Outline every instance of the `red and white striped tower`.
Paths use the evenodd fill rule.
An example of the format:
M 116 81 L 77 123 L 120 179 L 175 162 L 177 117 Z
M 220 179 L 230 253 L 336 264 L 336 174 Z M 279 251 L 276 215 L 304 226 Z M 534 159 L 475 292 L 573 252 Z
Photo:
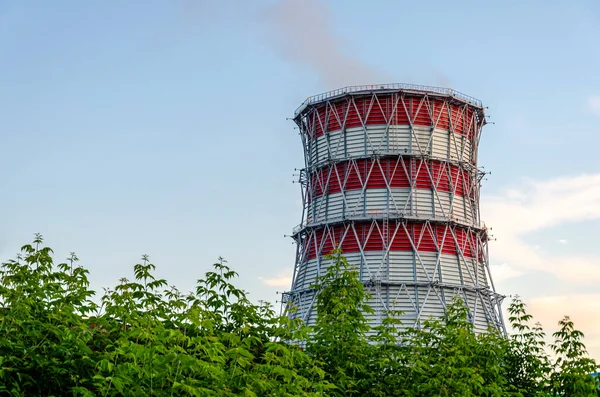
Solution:
M 419 327 L 422 320 L 443 315 L 447 304 L 456 296 L 462 297 L 469 309 L 470 318 L 477 332 L 486 331 L 490 326 L 504 331 L 501 307 L 503 296 L 496 293 L 490 276 L 487 247 L 488 235 L 479 213 L 480 182 L 483 174 L 477 167 L 477 152 L 481 131 L 486 122 L 483 108 L 480 101 L 449 89 L 399 84 L 348 87 L 308 98 L 295 112 L 294 119 L 299 128 L 304 150 L 305 166 L 300 175 L 304 207 L 302 221 L 294 230 L 293 237 L 298 247 L 291 291 L 284 293 L 284 301 L 297 307 L 293 315 L 313 324 L 316 314 L 314 307 L 319 294 L 310 287 L 328 264 L 323 257 L 339 246 L 350 262 L 358 266 L 361 279 L 374 297 L 370 304 L 376 311 L 370 323 L 379 325 L 387 310 L 401 310 L 403 325 Z

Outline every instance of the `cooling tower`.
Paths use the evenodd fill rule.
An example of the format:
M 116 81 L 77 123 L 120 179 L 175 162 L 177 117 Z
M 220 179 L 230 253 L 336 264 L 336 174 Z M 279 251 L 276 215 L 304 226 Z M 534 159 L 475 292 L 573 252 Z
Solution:
M 487 245 L 488 239 L 487 229 L 480 219 L 479 205 L 480 185 L 483 174 L 477 167 L 477 154 L 481 131 L 485 123 L 484 109 L 480 101 L 450 89 L 399 84 L 348 87 L 308 98 L 295 112 L 294 119 L 299 129 L 304 151 L 305 165 L 300 174 L 303 206 L 302 222 L 292 232 L 297 248 L 291 291 L 284 293 L 284 303 L 297 308 L 289 314 L 314 324 L 318 291 L 311 288 L 317 276 L 323 274 L 328 264 L 324 257 L 336 247 L 340 247 L 350 263 L 356 265 L 362 281 L 372 296 L 371 305 L 376 313 L 368 318 L 372 326 L 379 325 L 389 309 L 405 313 L 400 317 L 405 327 L 419 327 L 423 320 L 443 316 L 446 306 L 457 296 L 464 300 L 476 332 L 485 332 L 490 326 L 505 332 L 500 305 L 504 297 L 496 292 L 490 274 Z

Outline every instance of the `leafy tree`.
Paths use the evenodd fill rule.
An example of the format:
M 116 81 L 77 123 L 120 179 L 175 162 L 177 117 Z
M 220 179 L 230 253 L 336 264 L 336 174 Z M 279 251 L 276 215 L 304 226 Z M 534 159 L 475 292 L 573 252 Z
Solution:
M 74 253 L 63 263 L 54 265 L 51 248 L 43 246 L 42 236 L 36 235 L 33 243 L 23 246 L 17 258 L 3 263 L 0 270 L 0 395 L 19 396 L 348 396 L 595 396 L 598 388 L 590 374 L 598 369 L 596 363 L 587 356 L 582 335 L 567 316 L 562 320 L 552 348 L 557 357 L 553 366 L 545 351 L 544 336 L 540 324 L 530 325 L 533 320 L 518 296 L 509 307 L 510 321 L 515 333 L 507 338 L 493 331 L 476 336 L 468 319 L 468 309 L 459 297 L 448 305 L 444 319 L 423 321 L 420 328 L 402 331 L 399 314 L 390 311 L 379 326 L 371 327 L 366 317 L 374 312 L 368 305 L 370 297 L 353 266 L 337 251 L 327 258 L 329 265 L 314 287 L 318 292 L 316 324 L 312 327 L 286 316 L 277 316 L 270 305 L 251 303 L 246 293 L 233 285 L 237 275 L 222 258 L 198 282 L 194 291 L 185 295 L 154 275 L 155 267 L 146 255 L 133 268 L 133 280 L 122 278 L 114 288 L 105 290 L 98 304 L 93 299 L 94 292 L 89 289 L 88 271 L 81 267 Z
M 96 353 L 91 349 L 93 336 L 84 317 L 94 311 L 97 307 L 89 298 L 94 294 L 88 288 L 87 270 L 75 265 L 78 259 L 73 253 L 67 262 L 54 267 L 50 248 L 41 246 L 43 237 L 36 235 L 33 243 L 21 247 L 22 255 L 3 264 L 0 273 L 0 299 L 2 307 L 0 318 L 0 393 L 11 395 L 60 395 L 63 391 L 76 387 L 86 388 L 92 384 L 89 374 L 93 372 L 96 361 Z
M 330 264 L 323 275 L 317 278 L 317 283 L 312 287 L 318 291 L 316 307 L 317 311 L 317 319 L 312 334 L 307 343 L 307 352 L 311 355 L 319 358 L 326 369 L 326 379 L 331 383 L 337 385 L 336 390 L 331 390 L 331 395 L 348 396 L 363 394 L 367 384 L 369 375 L 367 369 L 366 363 L 369 357 L 370 350 L 366 336 L 370 329 L 365 314 L 371 314 L 375 312 L 365 303 L 369 296 L 359 278 L 358 273 L 347 261 L 339 249 L 325 258 Z
M 500 365 L 505 345 L 500 334 L 491 330 L 487 335 L 476 336 L 473 330 L 473 326 L 468 320 L 468 310 L 463 301 L 459 297 L 447 306 L 445 315 L 443 319 L 424 321 L 422 328 L 408 329 L 410 350 L 409 362 L 412 396 L 501 396 L 506 383 Z
M 574 328 L 574 323 L 567 315 L 559 321 L 560 329 L 553 334 L 555 341 L 551 346 L 552 350 L 557 354 L 554 371 L 551 376 L 551 390 L 554 396 L 570 395 L 574 396 L 591 397 L 597 396 L 598 390 L 596 381 L 591 375 L 598 367 L 594 360 L 588 357 L 585 346 L 582 340 L 584 336 L 582 332 Z
M 540 395 L 548 386 L 548 377 L 552 370 L 550 359 L 545 350 L 545 334 L 540 324 L 536 323 L 531 327 L 532 316 L 527 313 L 525 304 L 519 296 L 515 296 L 508 308 L 510 327 L 516 332 L 509 337 L 505 358 L 506 374 L 510 390 L 527 397 Z
M 50 248 L 42 247 L 42 237 L 37 235 L 34 244 L 24 246 L 18 259 L 4 263 L 0 275 L 0 298 L 3 308 L 0 312 L 0 393 L 15 396 L 47 396 L 67 394 L 89 396 L 238 396 L 307 396 L 322 395 L 330 386 L 323 378 L 323 372 L 313 359 L 297 346 L 277 340 L 296 340 L 306 336 L 305 326 L 284 317 L 277 317 L 269 306 L 252 304 L 244 293 L 229 282 L 237 275 L 221 261 L 214 265 L 214 270 L 198 281 L 196 293 L 184 295 L 161 279 L 156 279 L 152 273 L 155 268 L 146 255 L 134 268 L 134 281 L 122 279 L 114 289 L 106 291 L 99 306 L 92 302 L 86 270 L 76 265 L 78 259 L 72 254 L 69 263 L 54 266 Z

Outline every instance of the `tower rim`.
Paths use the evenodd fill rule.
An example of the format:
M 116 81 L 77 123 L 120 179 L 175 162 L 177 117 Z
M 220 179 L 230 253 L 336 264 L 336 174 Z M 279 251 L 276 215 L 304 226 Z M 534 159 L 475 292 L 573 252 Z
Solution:
M 355 85 L 343 87 L 307 97 L 298 108 L 294 111 L 294 119 L 302 114 L 307 107 L 328 101 L 334 100 L 348 96 L 363 95 L 373 93 L 402 93 L 418 95 L 431 95 L 442 98 L 450 98 L 458 102 L 466 104 L 482 111 L 484 108 L 481 100 L 450 88 L 402 83 L 387 83 L 385 84 L 361 85 Z

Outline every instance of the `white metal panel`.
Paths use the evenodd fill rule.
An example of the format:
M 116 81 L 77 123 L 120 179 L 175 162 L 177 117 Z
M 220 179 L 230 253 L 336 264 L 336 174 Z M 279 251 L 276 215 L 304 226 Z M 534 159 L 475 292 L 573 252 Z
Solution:
M 343 218 L 344 212 L 344 202 L 342 193 L 335 193 L 335 194 L 328 195 L 327 220 L 332 221 L 339 220 Z
M 388 268 L 387 260 L 384 256 L 385 251 L 378 252 L 370 251 L 366 251 L 364 255 L 362 270 L 361 275 L 363 281 L 376 280 L 388 280 L 388 275 L 387 266 Z M 375 230 L 372 232 L 377 233 L 377 231 Z
M 330 157 L 334 159 L 341 158 L 345 157 L 344 148 L 344 140 L 340 130 L 336 132 L 328 134 L 329 138 L 329 149 Z
M 470 287 L 476 287 L 475 280 L 476 268 L 479 267 L 479 287 L 487 287 L 487 282 L 483 275 L 482 264 L 474 265 L 474 260 L 468 259 L 469 264 L 461 260 L 462 268 L 458 266 L 459 260 L 455 255 L 441 254 L 438 265 L 437 253 L 429 252 L 419 252 L 418 258 L 412 251 L 390 251 L 389 259 L 385 259 L 385 251 L 366 251 L 363 256 L 358 252 L 344 254 L 349 263 L 360 267 L 362 275 L 364 281 L 374 278 L 400 282 L 414 282 L 416 273 L 416 281 L 420 282 L 437 281 L 447 284 L 457 286 L 464 285 Z M 312 259 L 302 266 L 299 273 L 299 278 L 303 277 L 311 283 L 315 280 L 318 265 L 316 259 Z M 329 265 L 328 261 L 322 260 L 320 266 L 322 273 Z M 472 279 L 468 272 L 467 265 L 471 269 Z M 468 274 L 461 278 L 461 271 Z
M 365 130 L 361 127 L 357 127 L 346 130 L 346 137 L 347 157 L 362 156 L 366 154 L 365 137 Z
M 446 254 L 442 254 L 441 257 L 440 266 L 442 275 L 441 279 L 444 284 L 456 285 L 457 286 L 462 285 L 462 280 L 459 268 L 458 260 L 456 256 Z M 445 239 L 451 239 L 452 237 L 449 232 Z
M 417 256 L 415 253 L 415 266 L 417 278 L 417 282 L 429 282 L 438 280 L 438 273 L 436 267 L 437 253 L 429 252 L 419 252 Z
M 378 189 L 354 190 L 331 194 L 315 198 L 307 206 L 307 215 L 311 223 L 318 222 L 324 222 L 338 220 L 344 217 L 379 216 L 386 214 L 414 216 L 420 216 L 426 218 L 451 218 L 460 223 L 468 225 L 476 225 L 478 220 L 473 218 L 473 211 L 468 198 L 455 195 L 451 201 L 452 193 L 425 189 L 414 189 L 412 195 L 410 188 L 392 188 L 388 194 L 388 189 Z
M 419 313 L 421 322 L 430 319 L 443 318 L 445 311 L 444 304 L 450 304 L 455 298 L 465 299 L 476 333 L 486 332 L 488 327 L 493 324 L 495 315 L 488 295 L 458 288 L 448 288 L 432 286 L 390 285 L 377 286 L 372 284 L 366 290 L 373 296 L 367 303 L 377 312 L 369 317 L 372 327 L 383 317 L 387 310 L 400 311 L 404 313 L 400 318 L 404 327 L 411 326 Z M 316 314 L 315 307 L 308 313 L 312 299 L 311 293 L 306 293 L 298 304 L 300 310 L 295 314 L 299 317 L 309 314 L 309 324 L 315 320 Z
M 449 217 L 450 211 L 449 209 L 451 204 L 451 194 L 448 192 L 440 191 L 436 191 L 432 194 L 434 214 L 434 217 L 440 217 L 445 218 Z
M 411 134 L 411 138 L 412 152 L 417 153 L 423 155 L 431 155 L 431 138 L 432 132 L 430 127 L 421 127 L 417 126 L 413 128 L 413 133 Z
M 467 298 L 467 305 L 472 316 L 471 321 L 473 322 L 476 333 L 479 333 L 487 331 L 487 329 L 493 322 L 491 307 L 489 303 L 489 300 L 474 292 L 470 291 L 466 291 L 465 294 Z
M 449 149 L 450 157 L 449 157 L 451 161 L 458 161 L 462 159 L 461 154 L 461 144 L 458 134 L 450 134 L 449 139 Z
M 317 269 L 316 260 L 312 260 L 299 267 L 298 272 L 296 276 L 295 284 L 293 289 L 298 290 L 309 288 L 315 282 L 317 275 Z
M 431 190 L 423 189 L 415 189 L 413 192 L 413 204 L 412 211 L 411 215 L 429 217 L 433 217 L 433 194 Z
M 388 307 L 392 310 L 400 311 L 404 313 L 401 319 L 416 318 L 417 314 L 415 292 L 416 288 L 412 286 L 408 287 L 395 285 L 388 288 Z
M 472 264 L 468 262 L 470 262 L 470 258 L 460 255 L 456 255 L 460 265 L 460 269 L 462 276 L 462 280 L 465 285 L 472 286 L 476 286 L 476 273 L 474 273 L 472 269 Z
M 398 213 L 409 214 L 411 207 L 409 202 L 410 198 L 410 188 L 390 188 L 390 202 L 389 206 L 391 211 Z
M 449 149 L 450 157 L 449 155 L 451 161 L 461 161 L 471 163 L 472 158 L 471 147 L 471 142 L 464 135 L 456 134 L 449 134 Z
M 411 251 L 390 251 L 389 258 L 389 280 L 397 282 L 410 282 L 415 281 L 415 266 L 414 253 Z
M 464 199 L 465 209 L 465 219 L 469 222 L 473 224 L 478 225 L 479 221 L 477 217 L 477 213 L 474 207 L 476 204 L 469 198 L 464 196 L 463 201 Z
M 360 271 L 360 267 L 362 262 L 362 255 L 358 252 L 350 252 L 352 253 L 348 253 L 344 254 L 349 264 L 356 268 L 357 271 Z M 352 230 L 347 231 L 350 235 L 345 238 L 354 238 L 352 232 L 353 234 Z
M 472 146 L 471 141 L 464 136 L 462 136 L 463 154 L 462 159 L 463 157 L 463 161 L 467 162 L 472 163 L 473 159 Z
M 478 274 L 479 280 L 479 285 L 483 287 L 488 288 L 490 287 L 489 279 L 486 275 L 487 272 L 485 270 L 484 265 L 480 263 L 477 267 Z
M 440 290 L 436 288 L 419 287 L 418 293 L 420 316 L 420 321 L 430 320 L 434 320 L 443 316 L 445 311 L 442 299 L 441 301 L 442 294 Z
M 360 157 L 374 153 L 379 154 L 391 153 L 406 154 L 426 154 L 440 160 L 472 162 L 472 149 L 470 140 L 464 136 L 441 129 L 436 129 L 432 132 L 431 127 L 414 126 L 412 134 L 410 126 L 406 125 L 369 125 L 371 126 L 349 128 L 343 133 L 339 130 L 322 135 L 308 141 L 308 151 L 312 165 L 319 164 L 329 159 L 336 160 L 352 157 Z
M 451 211 L 452 217 L 464 223 L 468 221 L 472 221 L 472 219 L 468 220 L 465 211 L 465 202 L 464 197 L 460 196 L 454 196 L 452 203 L 452 209 Z
M 376 216 L 387 212 L 388 206 L 388 196 L 387 189 L 366 189 L 365 194 L 366 198 L 365 203 L 367 215 L 372 215 Z
M 321 196 L 315 198 L 310 202 L 308 206 L 307 219 L 307 223 L 312 223 L 326 221 L 327 200 L 327 196 Z
M 318 138 L 316 139 L 312 139 L 308 141 L 306 152 L 310 155 L 309 156 L 310 163 L 311 165 L 317 162 L 317 146 Z
M 323 135 L 317 138 L 317 162 L 320 162 L 325 161 L 330 158 L 329 157 L 329 147 L 327 139 L 327 135 Z
M 433 158 L 442 159 L 449 159 L 449 136 L 451 133 L 447 130 L 435 129 L 433 134 L 432 145 L 432 150 L 431 154 Z
M 384 125 L 375 125 L 367 127 L 367 154 L 378 153 L 382 153 L 387 151 L 387 127 Z
M 345 191 L 346 205 L 346 216 L 348 217 L 365 216 L 365 210 L 364 206 L 365 196 L 364 191 L 360 190 Z
M 410 126 L 406 125 L 390 125 L 388 130 L 389 140 L 389 151 L 392 152 L 401 153 L 410 152 L 410 144 L 411 140 L 410 135 Z

